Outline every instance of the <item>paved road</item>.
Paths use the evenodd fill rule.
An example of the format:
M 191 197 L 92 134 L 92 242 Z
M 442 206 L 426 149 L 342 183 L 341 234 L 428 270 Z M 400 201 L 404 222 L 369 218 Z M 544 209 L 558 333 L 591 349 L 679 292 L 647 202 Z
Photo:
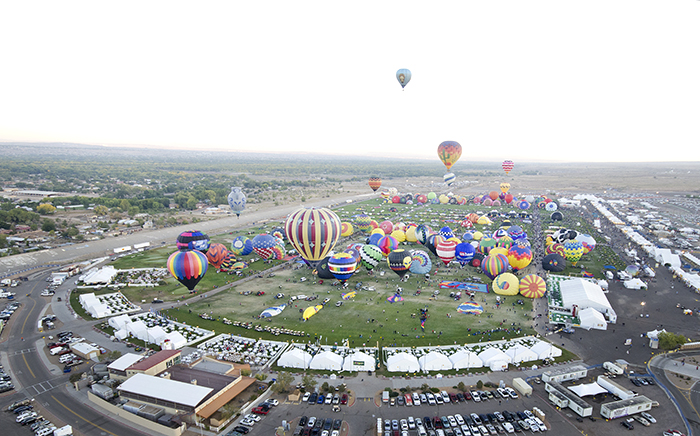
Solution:
M 178 234 L 194 227 L 209 234 L 215 234 L 232 231 L 238 228 L 244 227 L 259 221 L 273 219 L 281 220 L 300 207 L 318 207 L 343 202 L 348 198 L 327 198 L 322 200 L 300 204 L 280 206 L 258 211 L 245 211 L 239 219 L 233 216 L 197 223 L 148 231 L 144 230 L 128 235 L 75 244 L 53 249 L 27 253 L 0 258 L 0 276 L 15 272 L 20 272 L 39 265 L 52 264 L 62 264 L 74 261 L 114 254 L 114 248 L 148 242 L 152 245 L 172 244 Z M 366 199 L 373 194 L 365 194 L 349 198 L 355 200 Z
M 700 434 L 700 388 L 696 380 L 700 371 L 697 369 L 697 365 L 683 364 L 682 359 L 688 359 L 691 357 L 699 358 L 700 352 L 677 352 L 659 356 L 651 360 L 649 365 L 651 371 L 669 390 L 671 394 L 676 399 L 681 410 L 688 421 L 692 434 Z M 666 375 L 667 371 L 684 375 L 696 379 L 691 381 L 684 387 L 677 387 Z

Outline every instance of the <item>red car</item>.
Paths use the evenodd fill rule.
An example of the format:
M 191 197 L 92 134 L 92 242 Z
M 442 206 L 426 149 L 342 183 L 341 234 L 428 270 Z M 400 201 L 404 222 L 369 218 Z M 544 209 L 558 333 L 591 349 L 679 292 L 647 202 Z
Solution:
M 256 407 L 252 409 L 252 413 L 258 414 L 261 415 L 267 415 L 269 412 L 270 411 L 262 407 Z
M 347 394 L 343 394 L 341 398 L 340 402 L 342 405 L 346 405 L 348 401 L 348 396 Z

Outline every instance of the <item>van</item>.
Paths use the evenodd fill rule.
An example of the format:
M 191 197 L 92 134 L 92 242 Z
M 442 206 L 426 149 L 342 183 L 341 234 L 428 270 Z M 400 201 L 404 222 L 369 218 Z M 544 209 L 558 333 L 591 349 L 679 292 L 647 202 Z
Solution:
M 65 347 L 55 347 L 51 349 L 50 350 L 50 354 L 53 356 L 57 355 L 63 352 L 64 351 L 69 350 Z
M 388 390 L 387 392 L 386 390 L 382 392 L 382 402 L 384 403 L 388 403 L 389 401 L 390 394 Z

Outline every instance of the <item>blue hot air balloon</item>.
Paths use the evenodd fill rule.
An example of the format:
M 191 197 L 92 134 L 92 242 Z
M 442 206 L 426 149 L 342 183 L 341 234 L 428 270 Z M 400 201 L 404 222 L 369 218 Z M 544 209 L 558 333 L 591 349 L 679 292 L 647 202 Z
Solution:
M 411 71 L 407 69 L 399 69 L 396 73 L 396 77 L 402 87 L 402 90 L 408 84 L 411 79 Z

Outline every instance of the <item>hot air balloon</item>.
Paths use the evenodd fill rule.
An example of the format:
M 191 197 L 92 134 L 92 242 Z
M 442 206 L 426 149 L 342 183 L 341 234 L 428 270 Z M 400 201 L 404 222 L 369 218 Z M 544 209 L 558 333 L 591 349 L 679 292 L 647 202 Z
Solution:
M 227 259 L 229 252 L 225 245 L 219 243 L 215 243 L 210 245 L 209 249 L 206 254 L 207 260 L 214 268 L 219 269 L 224 261 Z
M 328 264 L 329 269 L 331 273 L 335 278 L 343 283 L 349 279 L 354 273 L 356 269 L 357 262 L 355 258 L 351 253 L 341 252 L 342 253 L 337 253 L 330 257 Z
M 334 276 L 331 272 L 328 263 L 330 259 L 330 255 L 320 261 L 315 268 L 316 273 L 319 279 L 323 279 L 325 280 L 334 278 Z
M 378 247 L 379 241 L 385 236 L 379 233 L 372 233 L 367 239 L 367 243 Z
M 493 279 L 498 275 L 502 273 L 507 271 L 509 265 L 508 261 L 507 256 L 500 254 L 486 256 L 481 264 L 481 268 L 485 275 L 491 279 Z
M 518 203 L 518 208 L 522 210 L 526 210 L 529 209 L 530 205 L 530 203 L 524 200 Z
M 341 236 L 343 237 L 347 237 L 352 235 L 354 229 L 352 224 L 348 222 L 342 222 L 341 225 Z
M 396 73 L 396 77 L 402 87 L 402 91 L 404 89 L 406 85 L 410 82 L 411 78 L 411 71 L 407 69 L 399 69 Z
M 470 260 L 470 265 L 477 268 L 481 266 L 485 257 L 482 253 L 476 252 L 475 253 L 471 261 Z
M 519 291 L 524 297 L 533 299 L 543 297 L 546 291 L 546 283 L 544 279 L 539 276 L 535 274 L 530 274 L 525 276 L 520 280 Z
M 380 177 L 370 177 L 368 182 L 371 189 L 375 192 L 381 187 L 382 181 Z
M 322 305 L 318 305 L 314 306 L 311 306 L 304 310 L 302 317 L 304 321 L 308 320 L 311 317 L 320 311 L 324 306 Z
M 478 315 L 482 314 L 484 310 L 482 306 L 477 303 L 472 301 L 468 301 L 461 304 L 456 308 L 457 312 L 465 314 L 471 314 Z
M 286 305 L 287 304 L 281 304 L 283 305 L 270 307 L 261 312 L 262 313 L 258 316 L 261 318 L 267 318 L 276 316 L 280 314 L 285 309 Z
M 360 256 L 362 264 L 370 271 L 376 267 L 379 263 L 383 257 L 381 250 L 375 245 L 365 244 L 360 251 Z
M 208 250 L 210 244 L 210 240 L 208 236 L 202 232 L 196 230 L 184 231 L 177 237 L 176 246 L 179 250 L 195 250 L 205 252 Z
M 564 270 L 566 266 L 566 263 L 564 257 L 556 253 L 546 255 L 543 259 L 542 262 L 543 269 L 553 272 L 560 272 Z
M 509 160 L 505 160 L 502 164 L 502 167 L 506 174 L 510 174 L 508 173 L 513 169 L 514 165 L 513 161 Z
M 447 266 L 455 257 L 455 249 L 457 245 L 456 241 L 452 239 L 448 239 L 440 241 L 436 247 L 436 251 L 437 255 L 443 262 Z
M 545 208 L 546 211 L 553 212 L 557 210 L 558 208 L 557 203 L 553 202 L 550 202 L 546 203 Z
M 447 169 L 449 171 L 452 166 L 460 157 L 462 153 L 462 147 L 458 142 L 454 141 L 443 141 L 438 147 L 437 152 L 439 157 Z M 430 199 L 430 196 L 427 197 Z
M 417 242 L 416 231 L 417 227 L 415 225 L 413 226 L 409 226 L 405 231 L 405 236 L 407 241 L 410 242 Z
M 301 208 L 289 215 L 285 223 L 285 232 L 290 242 L 304 260 L 313 265 L 325 257 L 334 247 L 340 237 L 341 229 L 341 223 L 339 217 L 331 210 L 324 208 Z
M 399 230 L 394 230 L 390 235 L 400 243 L 406 241 L 406 235 L 403 231 Z
M 421 224 L 416 228 L 415 233 L 416 238 L 418 242 L 424 245 L 426 242 L 428 237 L 432 232 L 432 230 L 428 226 Z
M 360 231 L 364 232 L 368 232 L 372 230 L 371 222 L 371 218 L 366 214 L 363 213 L 356 216 L 354 224 L 356 228 Z
M 385 220 L 379 224 L 379 228 L 383 231 L 385 235 L 390 235 L 393 230 L 393 224 L 391 221 Z
M 546 246 L 545 251 L 546 254 L 553 254 L 555 253 L 560 255 L 563 257 L 565 256 L 565 252 L 564 245 L 560 243 L 553 243 L 551 244 Z
M 228 196 L 228 203 L 234 213 L 239 217 L 241 213 L 245 208 L 246 202 L 246 195 L 242 192 L 241 187 L 232 187 L 230 192 Z
M 443 176 L 444 182 L 445 183 L 449 186 L 451 186 L 454 182 L 456 178 L 455 174 L 451 172 L 448 172 Z
M 508 251 L 507 257 L 510 265 L 515 271 L 521 270 L 526 267 L 531 263 L 533 256 L 532 252 L 529 246 L 522 244 L 513 244 Z
M 270 259 L 274 254 L 274 249 L 278 244 L 277 239 L 272 236 L 268 234 L 259 234 L 253 238 L 252 242 L 253 250 L 257 255 L 264 259 Z
M 377 245 L 382 252 L 384 256 L 388 256 L 390 252 L 398 248 L 398 240 L 389 235 L 383 237 L 378 241 Z
M 461 266 L 465 266 L 471 261 L 474 256 L 475 252 L 475 248 L 470 244 L 466 242 L 463 242 L 456 245 L 455 250 L 455 259 L 459 262 Z
M 577 241 L 581 242 L 584 248 L 584 254 L 588 254 L 590 252 L 595 248 L 596 244 L 596 240 L 591 236 L 587 234 L 579 234 L 576 238 Z
M 510 296 L 517 295 L 519 291 L 519 281 L 517 277 L 511 273 L 507 272 L 498 275 L 492 282 L 492 288 L 495 293 L 499 295 L 503 295 Z
M 551 221 L 562 221 L 563 219 L 563 214 L 559 211 L 554 211 L 550 216 Z
M 510 183 L 505 182 L 500 184 L 500 189 L 503 194 L 506 194 L 510 188 L 511 187 Z M 505 200 L 505 197 L 504 198 Z
M 564 247 L 565 255 L 566 259 L 572 263 L 575 266 L 582 256 L 584 252 L 583 246 L 580 242 L 573 240 L 569 240 L 564 243 Z
M 411 266 L 412 261 L 412 257 L 410 253 L 405 250 L 401 249 L 392 251 L 387 257 L 387 261 L 390 268 L 393 271 L 401 278 L 403 278 L 409 270 Z
M 409 269 L 411 273 L 418 274 L 425 274 L 429 272 L 432 268 L 432 264 L 431 260 L 429 256 L 426 252 L 419 250 L 414 250 L 412 253 L 412 260 L 411 265 Z
M 487 255 L 490 253 L 491 249 L 497 246 L 497 241 L 494 239 L 490 237 L 482 237 L 479 243 L 479 247 L 478 248 L 480 253 Z
M 169 272 L 174 277 L 190 291 L 193 291 L 195 287 L 204 276 L 208 267 L 208 262 L 206 256 L 202 253 L 196 250 L 179 250 L 169 256 L 166 265 Z
M 244 256 L 249 254 L 253 251 L 252 242 L 248 237 L 244 236 L 238 236 L 232 241 L 231 248 L 232 253 L 238 256 Z

